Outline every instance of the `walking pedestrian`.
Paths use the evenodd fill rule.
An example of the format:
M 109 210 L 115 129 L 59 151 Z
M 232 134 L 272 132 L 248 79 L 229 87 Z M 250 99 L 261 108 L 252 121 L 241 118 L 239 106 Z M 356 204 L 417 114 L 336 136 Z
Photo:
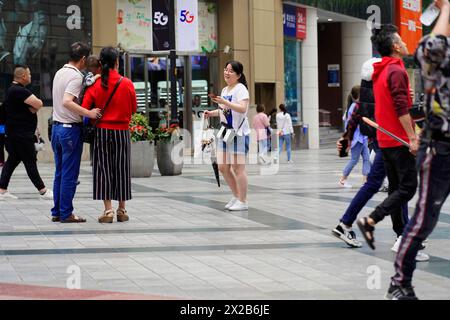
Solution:
M 37 129 L 37 113 L 42 107 L 44 103 L 25 87 L 31 83 L 31 72 L 27 65 L 17 65 L 14 70 L 14 81 L 6 93 L 3 105 L 5 122 L 6 148 L 8 152 L 8 158 L 1 173 L 0 184 L 0 200 L 13 199 L 19 199 L 8 191 L 8 188 L 12 175 L 19 164 L 23 162 L 27 173 L 30 179 L 38 191 L 42 199 L 49 200 L 53 200 L 53 192 L 46 187 L 40 176 L 37 166 L 37 154 L 35 148 L 35 133 Z
M 359 123 L 354 131 L 352 139 L 349 144 L 351 151 L 351 159 L 345 167 L 343 171 L 343 174 L 339 181 L 339 185 L 346 188 L 350 188 L 352 187 L 347 181 L 350 174 L 354 168 L 358 163 L 361 155 L 363 159 L 363 166 L 362 170 L 363 180 L 363 184 L 367 181 L 367 177 L 370 171 L 370 157 L 369 144 L 368 137 L 361 133 Z M 355 108 L 359 108 L 360 87 L 359 85 L 353 87 L 349 96 L 349 101 L 353 101 L 347 111 L 345 119 L 345 127 L 347 128 L 349 122 L 352 118 L 352 115 Z
M 68 63 L 56 73 L 53 84 L 53 116 L 54 122 L 52 132 L 52 146 L 54 154 L 55 165 L 54 190 L 54 207 L 51 209 L 53 222 L 71 223 L 85 223 L 85 219 L 74 214 L 73 200 L 76 192 L 78 178 L 80 170 L 81 158 L 83 145 L 82 132 L 82 116 L 88 117 L 95 120 L 100 113 L 100 109 L 87 110 L 83 108 L 77 103 L 83 87 L 83 75 L 80 70 L 84 69 L 86 65 L 86 61 L 90 53 L 90 48 L 85 44 L 77 42 L 70 46 L 70 58 Z
M 258 157 L 261 164 L 268 164 L 269 160 L 266 158 L 268 151 L 268 142 L 271 130 L 270 126 L 270 122 L 269 118 L 265 112 L 265 107 L 263 104 L 259 104 L 256 109 L 257 113 L 253 120 L 253 128 L 256 132 L 257 139 L 258 145 Z
M 279 107 L 280 112 L 276 115 L 276 119 L 279 139 L 279 153 L 281 157 L 283 149 L 284 144 L 286 144 L 287 160 L 290 165 L 294 163 L 291 158 L 292 150 L 292 139 L 295 135 L 292 123 L 292 119 L 289 113 L 288 113 L 285 105 L 281 104 Z
M 96 127 L 96 133 L 93 148 L 93 182 L 94 188 L 93 199 L 104 201 L 104 212 L 98 219 L 99 223 L 113 223 L 115 213 L 112 206 L 112 201 L 119 201 L 119 206 L 116 212 L 118 222 L 125 222 L 129 220 L 125 202 L 132 199 L 131 188 L 131 139 L 129 129 L 132 114 L 137 112 L 137 103 L 136 94 L 133 83 L 128 79 L 121 76 L 118 71 L 119 61 L 119 52 L 111 47 L 105 47 L 100 54 L 100 61 L 102 69 L 101 79 L 86 91 L 83 103 L 83 107 L 88 109 L 92 106 L 102 108 L 102 116 Z
M 362 77 L 360 95 L 360 102 L 357 108 L 353 112 L 351 119 L 348 124 L 346 132 L 343 137 L 351 141 L 358 126 L 361 132 L 365 134 L 369 137 L 375 156 L 366 182 L 357 193 L 342 217 L 339 224 L 332 230 L 332 234 L 353 248 L 359 248 L 363 246 L 357 239 L 352 227 L 358 215 L 368 202 L 380 189 L 386 176 L 382 152 L 378 146 L 377 137 L 375 129 L 366 124 L 362 121 L 362 117 L 366 117 L 374 120 L 375 116 L 375 102 L 373 94 L 373 85 L 372 76 L 374 71 L 373 64 L 382 60 L 377 58 L 371 58 L 363 64 L 361 75 Z M 401 238 L 405 225 L 409 220 L 407 204 L 403 204 L 399 213 L 391 215 L 393 232 L 396 234 L 396 240 L 391 250 L 397 252 Z M 420 250 L 416 257 L 416 261 L 421 262 L 429 260 L 429 256 Z M 424 245 L 421 249 L 425 249 Z
M 0 106 L 0 167 L 1 169 L 4 165 L 5 159 L 4 149 L 5 145 L 5 122 L 4 115 L 3 106 Z
M 447 71 L 450 66 L 450 26 L 449 22 L 450 14 L 450 4 L 448 0 L 439 0 L 434 3 L 441 9 L 440 16 L 431 34 L 422 39 L 416 52 L 416 58 L 422 71 L 426 96 L 426 106 L 427 116 L 418 154 L 417 165 L 420 169 L 420 182 L 419 197 L 414 215 L 406 226 L 395 262 L 395 274 L 392 278 L 390 286 L 385 298 L 396 300 L 417 300 L 412 284 L 413 275 L 416 265 L 414 258 L 420 247 L 423 240 L 429 237 L 437 225 L 441 209 L 450 192 L 450 130 L 448 126 L 450 119 L 450 110 L 448 102 L 450 98 L 448 83 L 450 78 Z
M 358 220 L 358 225 L 369 246 L 374 249 L 374 227 L 388 215 L 397 215 L 397 219 L 403 219 L 400 208 L 414 197 L 417 189 L 417 172 L 415 168 L 415 155 L 418 149 L 418 138 L 415 132 L 415 126 L 409 112 L 412 106 L 412 100 L 410 94 L 410 86 L 408 76 L 402 58 L 408 54 L 408 49 L 398 33 L 398 28 L 392 25 L 384 25 L 379 29 L 373 29 L 372 41 L 383 58 L 381 62 L 374 64 L 373 82 L 375 101 L 375 117 L 380 126 L 391 132 L 410 144 L 409 149 L 391 137 L 379 131 L 377 133 L 377 139 L 382 152 L 389 183 L 389 195 L 369 216 Z
M 219 109 L 214 111 L 205 111 L 205 117 L 220 117 L 222 125 L 221 132 L 225 134 L 219 138 L 218 145 L 218 153 L 219 169 L 233 194 L 232 198 L 225 208 L 231 211 L 244 211 L 248 210 L 247 196 L 248 188 L 248 179 L 246 169 L 246 157 L 249 151 L 250 134 L 251 132 L 247 117 L 250 98 L 243 65 L 237 61 L 231 61 L 225 64 L 224 75 L 225 81 L 228 85 L 222 91 L 221 96 L 212 97 L 213 102 L 219 104 Z

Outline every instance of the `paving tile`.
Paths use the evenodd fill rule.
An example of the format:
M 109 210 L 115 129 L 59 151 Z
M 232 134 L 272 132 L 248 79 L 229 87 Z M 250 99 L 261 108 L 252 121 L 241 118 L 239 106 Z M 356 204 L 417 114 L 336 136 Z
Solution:
M 358 189 L 342 190 L 336 184 L 346 159 L 337 159 L 334 150 L 307 150 L 293 153 L 297 164 L 290 166 L 282 164 L 278 173 L 270 176 L 261 175 L 258 166 L 248 166 L 250 188 L 249 197 L 250 209 L 248 213 L 231 213 L 224 211 L 223 207 L 230 197 L 228 187 L 217 189 L 209 166 L 186 165 L 180 177 L 163 177 L 156 175 L 149 179 L 133 179 L 134 199 L 126 204 L 132 219 L 126 224 L 100 225 L 96 219 L 103 209 L 102 203 L 91 200 L 92 181 L 90 164 L 82 163 L 81 182 L 75 202 L 76 212 L 88 218 L 88 223 L 77 225 L 54 224 L 50 220 L 51 203 L 39 200 L 30 186 L 23 166 L 18 168 L 13 178 L 12 186 L 21 201 L 2 201 L 0 208 L 0 282 L 43 285 L 64 288 L 70 275 L 66 272 L 69 266 L 80 266 L 83 289 L 152 294 L 185 299 L 265 300 L 269 299 L 382 300 L 393 271 L 393 255 L 388 251 L 394 239 L 389 218 L 376 226 L 377 251 L 373 252 L 365 248 L 353 251 L 330 234 Z M 415 276 L 416 293 L 423 299 L 450 299 L 450 202 L 443 205 L 442 221 L 430 239 L 428 251 L 434 258 L 434 262 L 419 264 Z M 368 266 L 379 266 L 381 273 L 382 290 L 367 290 Z M 376 194 L 361 215 L 369 214 L 375 205 L 385 199 L 386 194 Z M 53 172 L 52 165 L 40 163 L 45 181 L 51 184 Z M 357 186 L 362 178 L 359 164 L 349 179 L 351 184 Z M 414 206 L 417 196 L 409 204 Z

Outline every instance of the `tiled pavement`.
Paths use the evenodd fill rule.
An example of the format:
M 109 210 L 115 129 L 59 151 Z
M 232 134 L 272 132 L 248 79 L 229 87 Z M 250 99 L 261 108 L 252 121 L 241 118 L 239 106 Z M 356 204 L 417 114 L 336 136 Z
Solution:
M 389 250 L 395 239 L 388 220 L 384 222 L 376 230 L 377 251 L 372 251 L 365 246 L 361 249 L 350 249 L 329 234 L 358 188 L 342 189 L 336 184 L 345 161 L 336 157 L 333 150 L 295 152 L 293 165 L 281 164 L 278 173 L 273 175 L 261 174 L 259 166 L 250 166 L 250 186 L 249 203 L 251 208 L 248 213 L 229 213 L 221 209 L 229 199 L 226 186 L 218 190 L 210 166 L 185 165 L 183 175 L 178 177 L 160 177 L 157 170 L 150 179 L 133 179 L 134 199 L 128 205 L 131 221 L 124 224 L 100 225 L 96 221 L 103 204 L 91 200 L 92 183 L 88 164 L 84 162 L 75 204 L 77 213 L 87 218 L 89 223 L 81 225 L 66 225 L 50 222 L 51 202 L 39 199 L 27 177 L 23 167 L 19 167 L 9 188 L 20 200 L 0 201 L 0 298 L 53 298 L 58 296 L 98 299 L 112 299 L 129 294 L 128 298 L 211 299 L 382 299 L 393 271 L 393 254 Z M 450 204 L 446 203 L 438 228 L 431 238 L 427 251 L 432 257 L 430 262 L 420 263 L 415 275 L 416 292 L 422 299 L 450 299 Z M 81 290 L 95 290 L 72 295 L 64 290 L 71 278 L 71 268 L 79 268 L 81 275 Z M 39 164 L 41 173 L 48 186 L 52 185 L 53 165 Z M 357 166 L 349 181 L 357 187 L 361 184 L 361 167 Z M 387 194 L 378 194 L 363 212 L 367 214 Z M 56 292 L 41 289 L 31 294 L 29 285 L 57 288 Z M 380 281 L 368 274 L 373 267 L 380 271 Z

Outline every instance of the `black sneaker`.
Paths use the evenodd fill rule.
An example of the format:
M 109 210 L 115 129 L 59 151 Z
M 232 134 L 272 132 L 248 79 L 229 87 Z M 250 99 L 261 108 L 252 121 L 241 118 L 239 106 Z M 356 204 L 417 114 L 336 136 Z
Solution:
M 333 231 L 332 229 L 332 234 L 339 239 L 343 241 L 349 246 L 353 248 L 361 248 L 362 246 L 361 242 L 359 242 L 356 238 L 356 234 L 351 230 L 349 231 L 344 228 L 343 228 L 340 223 Z
M 412 286 L 404 287 L 391 283 L 391 284 L 385 297 L 385 299 L 390 300 L 419 300 L 415 294 L 414 290 Z

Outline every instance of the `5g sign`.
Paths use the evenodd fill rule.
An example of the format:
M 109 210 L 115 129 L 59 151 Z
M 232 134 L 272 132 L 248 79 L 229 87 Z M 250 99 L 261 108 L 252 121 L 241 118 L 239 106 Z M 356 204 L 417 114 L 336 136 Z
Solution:
M 184 23 L 185 22 L 189 24 L 192 24 L 194 22 L 195 18 L 195 16 L 190 14 L 191 13 L 187 10 L 181 10 L 180 17 L 180 22 Z
M 167 24 L 169 20 L 168 16 L 161 12 L 155 12 L 154 17 L 154 23 L 155 25 L 159 25 L 163 26 L 167 25 Z

